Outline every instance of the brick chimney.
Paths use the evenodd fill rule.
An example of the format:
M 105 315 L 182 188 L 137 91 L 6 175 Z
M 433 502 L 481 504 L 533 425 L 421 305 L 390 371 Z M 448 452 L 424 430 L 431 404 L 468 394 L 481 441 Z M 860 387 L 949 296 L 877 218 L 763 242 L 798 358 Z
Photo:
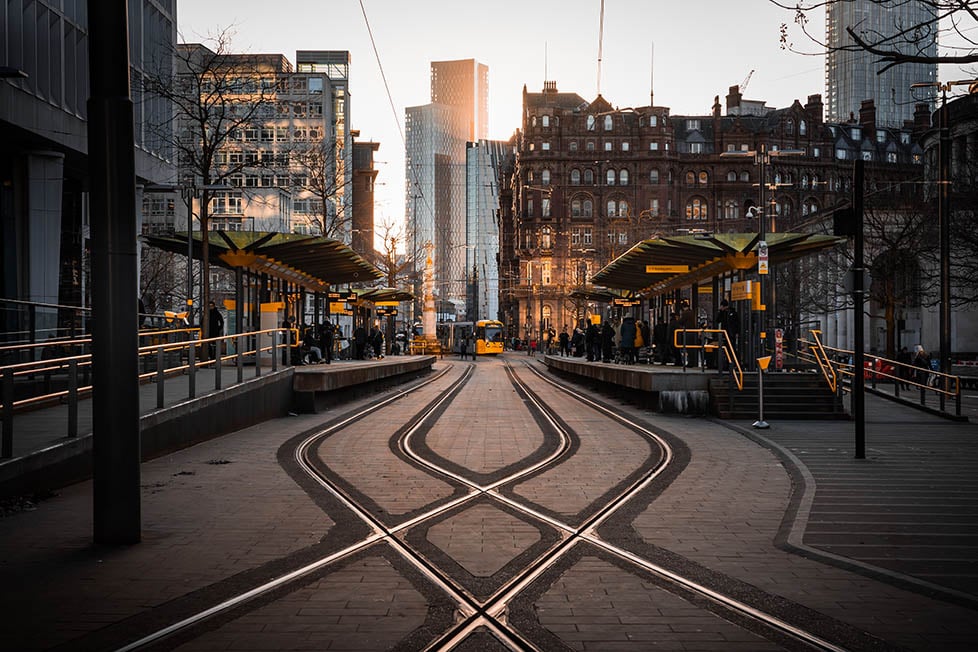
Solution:
M 818 94 L 808 96 L 805 108 L 807 112 L 814 124 L 821 124 L 824 119 L 822 96 Z
M 726 97 L 726 109 L 727 115 L 739 115 L 739 108 L 741 103 L 742 95 L 740 92 L 739 85 L 736 85 L 729 87 L 728 94 Z
M 931 115 L 930 106 L 926 103 L 918 103 L 914 105 L 913 124 L 913 140 L 919 142 L 923 134 L 931 128 Z
M 859 112 L 859 123 L 865 133 L 867 133 L 874 137 L 876 129 L 876 112 L 875 103 L 873 99 L 862 100 Z

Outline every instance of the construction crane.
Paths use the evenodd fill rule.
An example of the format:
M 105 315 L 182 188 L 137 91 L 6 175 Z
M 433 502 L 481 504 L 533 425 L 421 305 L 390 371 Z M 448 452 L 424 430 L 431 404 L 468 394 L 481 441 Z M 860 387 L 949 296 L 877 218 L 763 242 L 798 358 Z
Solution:
M 747 87 L 755 70 L 751 69 L 739 87 L 739 92 L 742 94 L 746 93 Z

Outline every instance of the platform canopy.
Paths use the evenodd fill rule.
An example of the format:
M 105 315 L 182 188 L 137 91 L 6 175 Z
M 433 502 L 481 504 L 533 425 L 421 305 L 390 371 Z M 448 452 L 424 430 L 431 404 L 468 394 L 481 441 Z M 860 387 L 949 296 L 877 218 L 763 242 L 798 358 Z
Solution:
M 394 288 L 384 287 L 382 288 L 371 288 L 363 290 L 358 290 L 358 300 L 363 300 L 375 303 L 380 302 L 399 302 L 412 301 L 415 297 L 411 292 Z
M 651 294 L 661 294 L 732 271 L 754 269 L 757 265 L 757 245 L 759 238 L 757 233 L 705 234 L 661 237 L 640 242 L 595 274 L 590 280 L 605 287 Z M 786 262 L 837 246 L 846 242 L 846 238 L 824 235 L 800 233 L 771 233 L 766 236 L 769 262 L 775 264 Z
M 347 245 L 339 241 L 319 236 L 265 232 L 240 231 L 236 232 L 210 231 L 208 241 L 209 259 L 212 264 L 230 269 L 241 268 L 292 282 L 314 291 L 325 291 L 331 286 L 343 283 L 367 282 L 383 278 L 383 273 Z M 167 235 L 147 235 L 142 238 L 150 246 L 181 255 L 188 254 L 188 236 L 185 231 Z M 202 234 L 198 231 L 191 233 L 193 258 L 201 259 L 203 252 Z

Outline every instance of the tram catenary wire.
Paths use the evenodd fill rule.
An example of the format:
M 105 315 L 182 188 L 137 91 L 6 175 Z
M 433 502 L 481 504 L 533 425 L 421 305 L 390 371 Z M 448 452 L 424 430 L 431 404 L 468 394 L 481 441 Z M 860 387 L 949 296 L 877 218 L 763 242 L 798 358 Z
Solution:
M 522 364 L 541 381 L 655 443 L 661 452 L 660 460 L 577 526 L 540 512 L 517 499 L 503 494 L 499 488 L 554 465 L 569 451 L 570 434 L 548 403 L 525 383 L 508 363 L 504 363 L 511 383 L 528 398 L 527 402 L 558 435 L 558 445 L 542 460 L 483 486 L 418 454 L 411 440 L 458 395 L 472 376 L 476 365 L 467 363 L 463 372 L 420 410 L 400 430 L 398 445 L 402 454 L 431 473 L 448 478 L 469 491 L 399 523 L 386 525 L 313 463 L 311 450 L 326 438 L 420 390 L 441 380 L 458 365 L 449 365 L 438 374 L 357 411 L 304 438 L 296 447 L 293 456 L 302 469 L 368 526 L 371 534 L 343 549 L 233 597 L 121 648 L 128 651 L 149 645 L 288 584 L 383 541 L 454 602 L 461 620 L 426 645 L 427 650 L 451 649 L 483 626 L 505 646 L 518 650 L 536 650 L 540 648 L 504 620 L 508 605 L 578 544 L 590 544 L 670 584 L 697 595 L 814 649 L 841 651 L 839 647 L 777 617 L 706 587 L 600 538 L 596 532 L 600 525 L 651 483 L 673 459 L 667 441 L 649 429 L 541 373 L 526 363 Z M 480 496 L 486 496 L 563 532 L 564 536 L 501 586 L 493 594 L 481 600 L 399 538 L 397 534 L 441 516 Z

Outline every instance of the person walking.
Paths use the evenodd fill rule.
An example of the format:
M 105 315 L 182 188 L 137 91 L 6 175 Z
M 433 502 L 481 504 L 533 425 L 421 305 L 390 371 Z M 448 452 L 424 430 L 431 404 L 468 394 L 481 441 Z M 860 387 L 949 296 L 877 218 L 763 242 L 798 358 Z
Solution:
M 630 364 L 634 363 L 636 350 L 635 345 L 638 331 L 634 316 L 626 316 L 623 320 L 620 329 L 620 342 L 621 362 L 625 364 Z
M 216 306 L 215 301 L 210 301 L 208 307 L 208 338 L 221 337 L 224 333 L 224 318 Z M 209 358 L 214 360 L 218 342 L 209 342 L 208 346 Z

